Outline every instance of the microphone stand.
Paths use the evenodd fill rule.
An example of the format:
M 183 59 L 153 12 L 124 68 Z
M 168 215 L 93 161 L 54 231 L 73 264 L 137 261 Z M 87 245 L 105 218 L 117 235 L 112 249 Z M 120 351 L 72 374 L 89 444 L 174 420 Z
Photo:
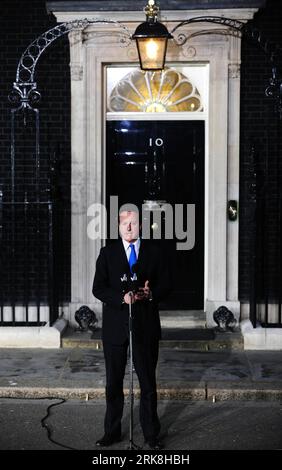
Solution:
M 129 367 L 130 381 L 129 385 L 130 407 L 130 415 L 129 438 L 129 443 L 128 450 L 136 450 L 141 449 L 134 443 L 133 436 L 133 423 L 134 425 L 133 417 L 134 399 L 133 376 L 133 356 L 132 327 L 133 323 L 132 310 L 132 301 L 134 294 L 134 281 L 138 280 L 135 273 L 132 279 L 131 277 L 132 289 L 128 293 L 130 298 L 129 309 Z
M 133 377 L 133 357 L 132 334 L 132 302 L 133 292 L 129 292 L 130 299 L 129 308 L 129 355 L 130 363 L 129 361 L 130 381 L 129 385 L 130 405 L 130 415 L 129 438 L 129 450 L 133 450 L 137 448 L 138 447 L 134 444 L 133 437 L 133 416 L 134 400 Z

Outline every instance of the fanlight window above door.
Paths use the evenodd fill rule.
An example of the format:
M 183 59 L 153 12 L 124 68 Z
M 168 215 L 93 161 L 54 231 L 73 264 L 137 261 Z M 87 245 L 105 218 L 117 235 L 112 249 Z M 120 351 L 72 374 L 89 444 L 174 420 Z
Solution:
M 171 68 L 167 68 L 161 72 L 143 72 L 139 70 L 135 70 L 129 73 L 119 81 L 113 89 L 108 100 L 108 111 L 113 112 L 146 112 L 150 113 L 163 112 L 188 112 L 203 111 L 203 108 L 200 95 L 197 89 L 191 82 L 187 76 Z

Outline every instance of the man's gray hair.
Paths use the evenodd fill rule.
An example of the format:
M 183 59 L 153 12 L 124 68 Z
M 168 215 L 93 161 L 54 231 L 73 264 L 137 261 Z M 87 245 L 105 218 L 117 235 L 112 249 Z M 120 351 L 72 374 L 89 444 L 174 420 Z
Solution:
M 133 212 L 138 213 L 139 216 L 139 211 L 138 207 L 134 204 L 130 203 L 126 203 L 121 206 L 119 210 L 119 215 L 124 212 Z

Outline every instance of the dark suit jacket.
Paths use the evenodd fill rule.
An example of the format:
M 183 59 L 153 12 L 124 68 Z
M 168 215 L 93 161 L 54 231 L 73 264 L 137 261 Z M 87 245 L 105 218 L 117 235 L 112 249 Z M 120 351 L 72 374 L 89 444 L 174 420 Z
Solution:
M 96 271 L 93 286 L 93 295 L 104 303 L 102 332 L 103 340 L 115 344 L 121 344 L 125 342 L 128 337 L 128 305 L 122 303 L 124 295 L 125 283 L 120 280 L 125 274 L 129 277 L 129 265 L 122 241 L 119 240 L 101 249 L 96 265 Z M 158 340 L 161 334 L 158 304 L 169 292 L 170 288 L 170 282 L 168 269 L 165 262 L 165 258 L 161 253 L 160 249 L 151 241 L 147 241 L 141 240 L 140 249 L 138 259 L 138 285 L 144 286 L 146 280 L 149 280 L 149 286 L 152 292 L 152 300 L 138 301 L 132 305 L 133 323 L 133 337 L 135 341 L 142 342 Z

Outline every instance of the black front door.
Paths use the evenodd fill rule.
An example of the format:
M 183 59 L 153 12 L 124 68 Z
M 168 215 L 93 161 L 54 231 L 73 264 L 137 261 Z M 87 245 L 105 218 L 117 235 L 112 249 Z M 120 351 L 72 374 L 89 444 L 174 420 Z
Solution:
M 164 247 L 167 255 L 170 259 L 174 287 L 173 292 L 167 300 L 161 307 L 165 309 L 202 309 L 204 300 L 204 121 L 107 121 L 106 183 L 107 207 L 110 195 L 118 195 L 120 204 L 127 203 L 134 203 L 140 207 L 145 201 L 164 201 L 175 207 L 176 203 L 182 215 L 181 224 L 184 233 L 192 229 L 191 224 L 195 224 L 195 243 L 185 250 L 185 240 L 179 240 L 179 233 L 175 229 L 176 219 L 174 210 L 174 232 L 173 239 L 164 240 L 164 230 L 162 235 Z M 195 206 L 195 217 L 191 219 L 193 212 L 191 206 Z

